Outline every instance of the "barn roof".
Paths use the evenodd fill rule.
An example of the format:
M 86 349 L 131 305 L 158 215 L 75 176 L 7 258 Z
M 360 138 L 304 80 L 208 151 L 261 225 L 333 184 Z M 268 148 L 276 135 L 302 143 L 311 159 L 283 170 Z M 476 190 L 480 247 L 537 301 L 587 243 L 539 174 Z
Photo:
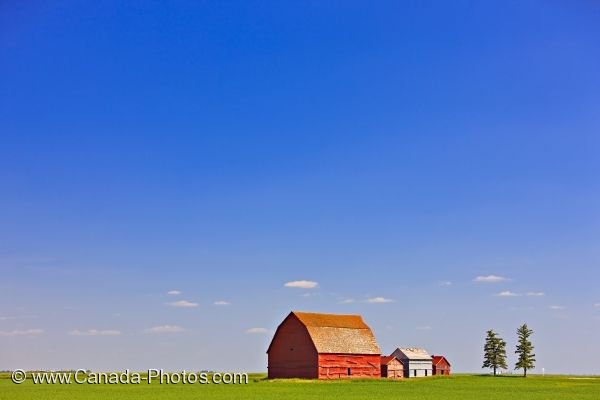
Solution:
M 365 323 L 360 315 L 345 315 L 300 312 L 294 311 L 288 316 L 288 318 L 293 315 L 305 326 L 312 341 L 318 353 L 359 354 L 381 354 L 381 351 L 375 338 L 370 328 Z
M 322 314 L 324 313 L 311 313 L 294 311 L 293 313 L 306 327 L 328 327 L 339 328 L 362 329 L 371 329 L 363 322 L 361 315 Z
M 437 365 L 443 361 L 450 366 L 451 365 L 447 359 L 443 356 L 434 356 L 436 355 L 432 356 L 432 360 L 434 365 Z
M 418 360 L 431 360 L 431 357 L 425 349 L 421 348 L 397 348 L 393 355 L 399 356 L 400 355 L 404 355 L 407 359 Z

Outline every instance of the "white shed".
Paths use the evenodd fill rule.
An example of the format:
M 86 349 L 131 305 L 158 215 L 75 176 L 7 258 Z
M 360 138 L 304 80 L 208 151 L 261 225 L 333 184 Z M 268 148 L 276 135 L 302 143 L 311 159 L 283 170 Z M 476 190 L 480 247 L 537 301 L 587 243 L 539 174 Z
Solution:
M 404 376 L 407 378 L 433 376 L 433 371 L 432 358 L 425 349 L 419 348 L 398 348 L 390 355 L 394 356 L 401 361 L 404 367 Z

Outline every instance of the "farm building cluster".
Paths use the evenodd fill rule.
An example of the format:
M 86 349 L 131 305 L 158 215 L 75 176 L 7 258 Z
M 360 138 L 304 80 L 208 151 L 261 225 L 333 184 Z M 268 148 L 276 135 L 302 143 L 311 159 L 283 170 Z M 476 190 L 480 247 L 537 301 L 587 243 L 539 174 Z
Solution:
M 389 355 L 382 355 L 377 341 L 370 327 L 365 323 L 360 315 L 347 315 L 295 312 L 291 312 L 278 327 L 267 351 L 268 357 L 268 375 L 269 379 L 282 378 L 329 379 L 352 378 L 387 378 L 396 379 L 424 377 L 438 375 L 450 375 L 451 365 L 444 356 L 430 356 L 426 350 L 419 348 L 397 348 Z

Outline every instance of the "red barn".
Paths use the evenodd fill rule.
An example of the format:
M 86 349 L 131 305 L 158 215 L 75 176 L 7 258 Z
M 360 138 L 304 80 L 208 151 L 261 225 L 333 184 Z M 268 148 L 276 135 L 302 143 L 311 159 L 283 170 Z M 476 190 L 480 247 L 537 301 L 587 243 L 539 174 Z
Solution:
M 381 377 L 393 379 L 401 379 L 404 377 L 404 373 L 403 364 L 394 356 L 381 356 Z
M 451 366 L 447 359 L 443 356 L 432 356 L 433 370 L 433 375 L 450 375 L 451 373 Z
M 278 327 L 267 351 L 268 357 L 268 378 L 295 378 L 324 379 L 380 377 L 380 349 L 372 332 L 359 315 L 345 315 L 291 312 Z

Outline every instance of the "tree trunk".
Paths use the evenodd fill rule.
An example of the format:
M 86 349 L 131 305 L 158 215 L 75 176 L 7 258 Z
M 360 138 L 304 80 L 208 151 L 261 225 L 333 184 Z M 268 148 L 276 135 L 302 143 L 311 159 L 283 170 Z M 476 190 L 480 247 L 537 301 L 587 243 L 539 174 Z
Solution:
M 526 379 L 527 375 L 527 368 L 524 368 L 524 376 Z
M 495 368 L 494 366 L 493 371 L 494 376 L 496 376 L 496 366 Z

